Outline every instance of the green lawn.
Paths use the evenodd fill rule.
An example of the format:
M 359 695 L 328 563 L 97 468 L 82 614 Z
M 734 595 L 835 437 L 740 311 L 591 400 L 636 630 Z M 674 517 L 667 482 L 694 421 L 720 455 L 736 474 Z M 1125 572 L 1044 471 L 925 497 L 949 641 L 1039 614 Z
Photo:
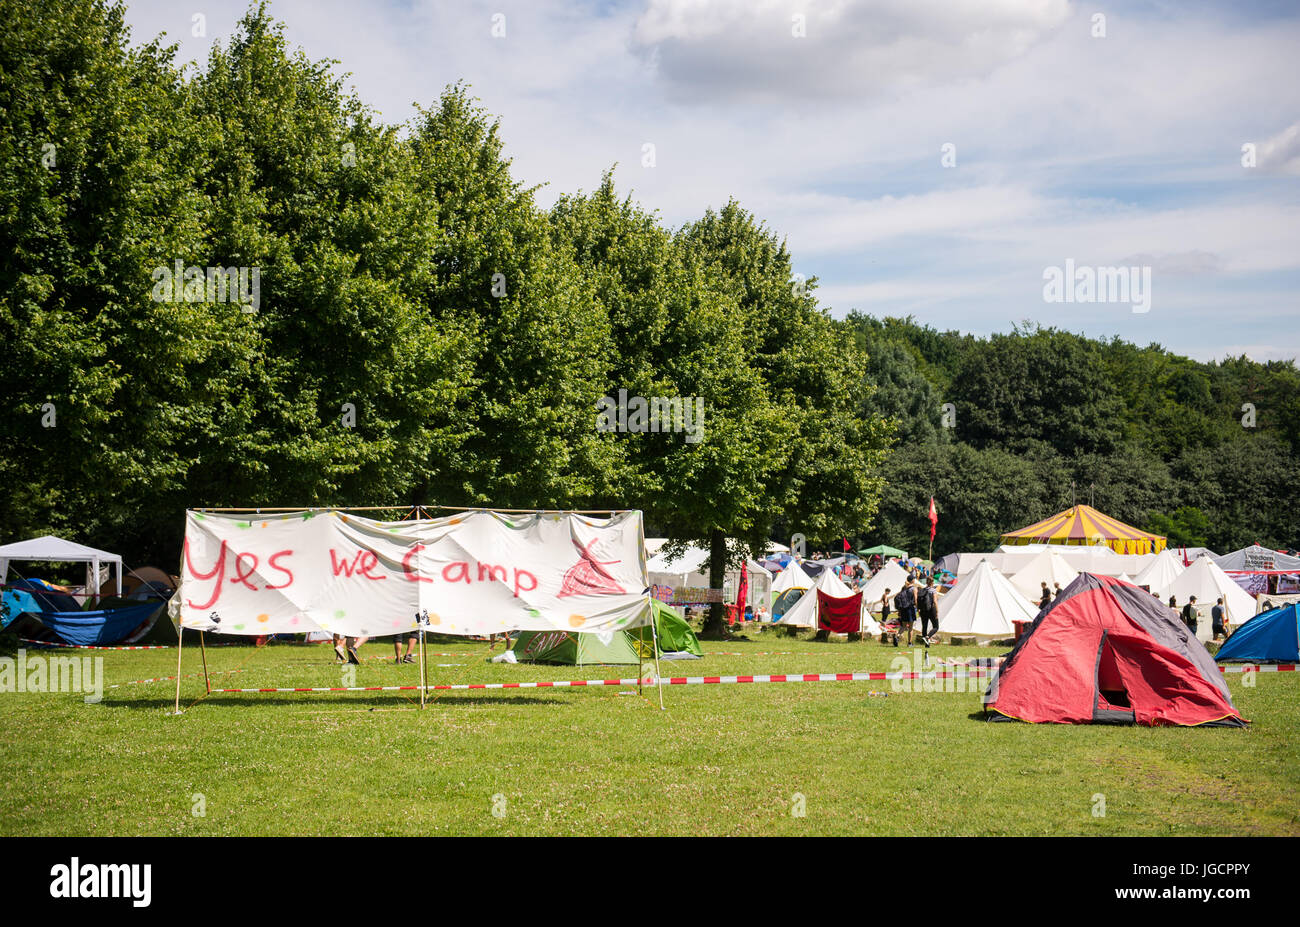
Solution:
M 1279 834 L 1300 835 L 1300 676 L 1262 673 L 1250 688 L 1235 673 L 1228 684 L 1251 729 L 1160 729 L 982 723 L 976 693 L 891 692 L 887 681 L 666 687 L 666 712 L 648 688 L 645 699 L 613 688 L 440 693 L 423 713 L 407 693 L 203 696 L 202 679 L 184 679 L 181 717 L 171 716 L 173 682 L 110 688 L 99 705 L 70 694 L 0 694 L 0 835 L 489 834 Z M 905 650 L 868 643 L 817 643 L 762 636 L 752 643 L 705 644 L 705 660 L 664 665 L 666 675 L 884 670 Z M 212 670 L 244 669 L 217 686 L 340 685 L 329 646 L 209 649 Z M 485 644 L 446 641 L 431 648 L 457 655 L 430 657 L 433 682 L 463 682 L 626 677 L 631 668 L 505 666 L 484 664 Z M 174 673 L 176 651 L 103 653 L 108 684 Z M 415 683 L 415 668 L 368 659 L 357 671 L 357 685 Z M 994 649 L 935 647 L 934 655 L 991 655 Z M 198 653 L 186 641 L 185 673 L 199 670 Z M 363 657 L 391 654 L 391 646 L 377 642 L 363 647 Z M 803 796 L 804 817 L 791 814 L 796 793 Z M 1105 817 L 1093 816 L 1097 794 L 1104 795 Z M 206 806 L 202 817 L 191 812 L 200 793 Z

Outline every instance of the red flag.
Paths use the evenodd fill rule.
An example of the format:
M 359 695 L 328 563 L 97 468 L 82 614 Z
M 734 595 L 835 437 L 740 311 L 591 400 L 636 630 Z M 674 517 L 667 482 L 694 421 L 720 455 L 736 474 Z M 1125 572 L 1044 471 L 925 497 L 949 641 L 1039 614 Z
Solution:
M 846 553 L 850 551 L 851 549 L 850 545 L 846 537 L 843 540 L 843 548 Z
M 742 561 L 737 597 L 736 610 L 736 620 L 743 623 L 748 591 L 748 569 L 746 561 Z
M 933 542 L 936 533 L 938 518 L 934 498 L 931 496 L 929 509 L 930 531 L 930 541 Z

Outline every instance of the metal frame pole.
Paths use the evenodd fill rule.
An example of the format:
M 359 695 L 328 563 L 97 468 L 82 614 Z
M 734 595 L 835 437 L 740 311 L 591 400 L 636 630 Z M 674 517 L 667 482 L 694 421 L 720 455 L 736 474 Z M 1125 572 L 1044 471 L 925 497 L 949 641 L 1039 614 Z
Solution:
M 208 668 L 206 661 L 206 650 L 205 645 L 204 632 L 200 629 L 200 641 L 206 692 L 210 695 L 211 689 Z
M 181 680 L 181 659 L 183 647 L 183 626 L 178 623 L 177 634 L 178 632 L 178 653 L 176 674 L 175 703 L 173 715 L 180 715 L 179 703 Z
M 654 657 L 656 677 L 656 685 L 658 690 L 659 700 L 661 710 L 666 710 L 664 704 L 661 674 L 659 664 L 659 647 L 657 635 L 657 623 L 651 606 L 651 618 L 652 638 L 654 649 Z
M 426 707 L 427 687 L 427 652 L 425 648 L 425 630 L 424 613 L 417 615 L 418 631 L 418 642 L 420 653 L 419 658 L 420 662 L 421 710 Z

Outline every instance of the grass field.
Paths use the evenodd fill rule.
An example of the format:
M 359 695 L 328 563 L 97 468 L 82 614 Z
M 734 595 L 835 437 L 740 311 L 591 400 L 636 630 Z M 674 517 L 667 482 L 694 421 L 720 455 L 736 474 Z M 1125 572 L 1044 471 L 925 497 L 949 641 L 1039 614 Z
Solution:
M 888 681 L 666 687 L 663 713 L 651 689 L 642 697 L 612 688 L 439 693 L 423 713 L 409 693 L 203 695 L 202 678 L 183 680 L 181 717 L 171 716 L 174 682 L 108 688 L 98 705 L 73 694 L 0 693 L 0 835 L 510 834 L 523 835 L 615 834 L 718 835 L 869 834 L 1300 835 L 1300 674 L 1260 674 L 1253 688 L 1229 675 L 1233 700 L 1253 724 L 1249 730 L 990 724 L 977 720 L 979 697 L 974 693 L 892 692 Z M 665 675 L 879 671 L 908 651 L 875 643 L 819 643 L 761 635 L 751 643 L 705 644 L 705 660 L 664 665 Z M 341 685 L 329 645 L 210 648 L 209 662 L 218 686 Z M 488 665 L 485 644 L 452 640 L 432 646 L 434 683 L 630 677 L 635 669 Z M 175 673 L 175 650 L 102 653 L 108 685 Z M 391 645 L 376 642 L 363 648 L 357 685 L 416 683 L 416 667 L 391 664 Z M 989 656 L 995 649 L 935 647 L 934 656 Z M 187 641 L 184 672 L 199 671 L 199 654 Z

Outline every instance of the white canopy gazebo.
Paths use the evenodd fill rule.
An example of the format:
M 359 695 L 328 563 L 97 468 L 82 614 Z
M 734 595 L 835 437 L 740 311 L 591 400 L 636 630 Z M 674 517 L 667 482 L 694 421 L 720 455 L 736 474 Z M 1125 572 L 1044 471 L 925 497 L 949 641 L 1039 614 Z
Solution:
M 122 586 L 122 561 L 120 555 L 115 554 L 53 536 L 48 535 L 0 546 L 0 582 L 8 576 L 9 561 L 78 562 L 86 564 L 87 574 L 86 590 L 89 594 L 99 590 L 99 571 L 101 564 L 115 566 L 116 592 L 121 596 Z
M 711 554 L 708 550 L 695 545 L 690 546 L 674 557 L 667 556 L 659 545 L 659 550 L 648 558 L 646 566 L 651 583 L 667 585 L 675 589 L 686 587 L 708 587 L 710 582 L 709 573 L 705 566 Z M 748 601 L 758 607 L 771 607 L 772 574 L 764 567 L 751 559 L 746 558 L 745 565 L 749 586 Z M 727 568 L 724 575 L 724 589 L 727 596 L 733 597 L 738 594 L 740 571 L 739 566 Z

